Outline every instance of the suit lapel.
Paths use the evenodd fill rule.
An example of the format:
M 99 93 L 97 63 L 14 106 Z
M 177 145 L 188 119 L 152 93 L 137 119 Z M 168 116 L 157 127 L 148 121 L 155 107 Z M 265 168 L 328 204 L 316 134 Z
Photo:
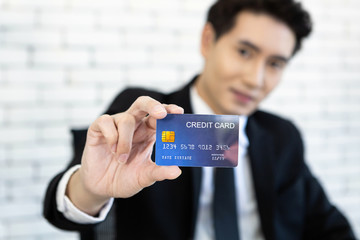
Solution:
M 267 134 L 265 129 L 262 129 L 253 116 L 249 118 L 248 124 L 246 129 L 250 144 L 249 147 L 249 154 L 254 185 L 257 202 L 260 216 L 261 224 L 264 236 L 268 240 L 274 239 L 274 229 L 273 225 L 274 217 L 274 186 L 273 167 L 274 156 L 273 149 L 269 143 L 273 142 L 271 136 Z
M 192 181 L 193 202 L 192 211 L 192 219 L 191 228 L 192 236 L 194 236 L 199 202 L 199 198 L 201 186 L 202 170 L 201 168 L 194 168 L 180 168 L 184 171 L 191 171 Z M 185 87 L 180 90 L 169 95 L 167 99 L 166 98 L 166 103 L 175 104 L 184 108 L 184 113 L 193 113 L 190 100 L 190 89 L 192 85 L 196 80 L 197 76 L 195 76 L 190 83 L 188 83 Z

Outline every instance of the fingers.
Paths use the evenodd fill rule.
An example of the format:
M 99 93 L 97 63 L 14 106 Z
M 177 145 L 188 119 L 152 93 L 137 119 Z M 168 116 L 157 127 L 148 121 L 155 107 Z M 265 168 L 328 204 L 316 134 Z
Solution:
M 136 127 L 136 122 L 134 117 L 128 114 L 122 113 L 123 114 L 118 114 L 114 116 L 114 120 L 116 124 L 117 128 L 118 135 L 117 144 L 116 154 L 118 161 L 124 163 L 127 159 L 130 153 L 134 134 Z
M 142 120 L 145 116 L 149 115 L 154 118 L 156 119 L 160 119 L 165 117 L 167 113 L 183 113 L 183 109 L 173 104 L 167 105 L 162 104 L 156 100 L 151 98 L 147 96 L 141 96 L 135 101 L 127 111 L 127 113 L 128 113 L 134 116 L 137 121 Z
M 94 134 L 96 135 L 92 137 L 97 137 L 102 135 L 104 137 L 107 144 L 113 153 L 114 152 L 116 151 L 116 146 L 118 139 L 118 133 L 117 128 L 114 122 L 112 117 L 109 115 L 105 114 L 95 120 L 95 122 L 90 126 L 88 135 L 89 134 Z M 93 131 L 94 133 L 91 132 Z
M 184 113 L 184 109 L 183 108 L 178 106 L 174 104 L 163 104 L 163 105 L 165 108 L 167 112 L 167 113 L 176 114 L 182 114 Z
M 125 162 L 127 159 L 131 149 L 131 146 L 136 125 L 134 117 L 128 114 L 121 113 L 113 116 L 107 115 L 103 115 L 97 119 L 95 121 L 89 128 L 89 135 L 94 138 L 88 138 L 90 145 L 94 145 L 98 144 L 98 138 L 104 137 L 106 143 L 113 154 L 116 154 L 116 158 L 121 162 Z
M 165 109 L 167 113 L 174 114 L 182 114 L 184 113 L 184 109 L 183 108 L 173 104 L 166 105 L 168 104 L 163 104 L 163 106 Z M 151 129 L 156 129 L 156 120 L 158 119 L 153 118 L 149 118 L 148 117 L 147 122 L 148 127 L 153 128 Z
M 138 121 L 139 121 L 149 114 L 151 116 L 155 118 L 161 118 L 165 117 L 167 113 L 165 107 L 159 102 L 147 96 L 142 96 L 138 98 L 137 99 L 126 112 L 134 116 L 137 122 Z
M 145 113 L 145 109 L 150 109 L 148 114 L 151 116 L 157 116 L 155 117 L 147 117 L 146 120 L 147 126 L 155 130 L 156 124 L 156 118 L 161 118 L 165 117 L 167 113 L 181 114 L 185 111 L 182 108 L 172 104 L 170 105 L 161 104 L 157 101 L 149 97 L 139 97 L 134 103 L 129 110 L 125 112 L 120 114 L 114 115 L 114 119 L 118 130 L 118 137 L 117 152 L 118 158 L 120 162 L 125 162 L 130 154 L 134 133 L 138 125 L 137 124 L 140 119 L 140 116 Z M 141 111 L 139 102 L 144 104 Z M 138 134 L 142 133 L 142 136 L 144 136 L 145 132 L 138 132 Z M 161 113 L 165 110 L 165 114 Z M 141 120 L 146 116 L 144 115 Z
M 103 136 L 112 153 L 116 153 L 116 158 L 121 162 L 126 162 L 127 159 L 130 153 L 134 134 L 139 123 L 141 123 L 147 115 L 151 116 L 145 119 L 148 128 L 156 129 L 156 119 L 160 119 L 165 117 L 167 113 L 180 114 L 184 112 L 182 108 L 172 104 L 168 105 L 163 104 L 149 97 L 144 97 L 144 96 L 137 99 L 126 112 L 120 113 L 112 116 L 106 115 L 100 116 L 90 127 L 89 134 L 96 138 L 93 139 L 94 145 L 99 137 Z

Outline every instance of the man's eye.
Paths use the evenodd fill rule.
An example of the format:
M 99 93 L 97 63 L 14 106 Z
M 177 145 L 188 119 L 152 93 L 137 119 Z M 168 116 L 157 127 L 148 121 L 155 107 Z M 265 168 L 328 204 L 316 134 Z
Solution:
M 284 63 L 279 61 L 270 61 L 269 64 L 269 66 L 275 69 L 282 69 L 284 67 Z
M 246 57 L 250 57 L 250 51 L 249 51 L 245 49 L 240 49 L 238 50 L 240 54 L 241 55 L 243 55 L 241 56 L 248 58 Z

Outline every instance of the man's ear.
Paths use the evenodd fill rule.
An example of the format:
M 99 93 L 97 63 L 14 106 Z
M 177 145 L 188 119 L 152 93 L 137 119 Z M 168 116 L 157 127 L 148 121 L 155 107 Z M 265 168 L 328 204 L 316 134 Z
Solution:
M 201 39 L 201 52 L 202 56 L 206 59 L 215 41 L 215 31 L 211 23 L 206 23 L 203 29 Z

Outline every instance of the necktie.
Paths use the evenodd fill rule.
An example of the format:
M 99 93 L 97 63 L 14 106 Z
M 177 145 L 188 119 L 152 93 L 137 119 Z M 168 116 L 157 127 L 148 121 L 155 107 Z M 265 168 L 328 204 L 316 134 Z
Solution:
M 236 199 L 235 195 L 234 174 L 234 168 L 216 168 L 215 173 L 215 187 L 213 205 L 213 214 L 214 220 L 215 234 L 216 240 L 239 240 L 239 232 L 237 220 Z

